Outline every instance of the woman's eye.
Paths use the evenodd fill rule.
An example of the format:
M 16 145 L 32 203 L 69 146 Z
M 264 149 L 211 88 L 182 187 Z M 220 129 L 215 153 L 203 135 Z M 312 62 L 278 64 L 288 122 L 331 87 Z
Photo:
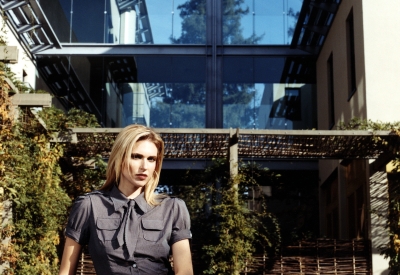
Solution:
M 156 158 L 155 157 L 152 157 L 148 158 L 148 161 L 151 162 L 155 162 L 156 160 Z
M 131 157 L 133 159 L 140 159 L 143 157 L 141 155 L 137 154 L 132 154 Z

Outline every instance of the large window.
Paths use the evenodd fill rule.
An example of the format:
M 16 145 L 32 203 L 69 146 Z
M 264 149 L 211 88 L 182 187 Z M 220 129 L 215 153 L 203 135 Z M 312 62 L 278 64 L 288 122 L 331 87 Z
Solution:
M 324 184 L 323 189 L 325 193 L 325 197 L 326 219 L 326 237 L 331 238 L 339 238 L 339 196 L 338 175 L 338 171 L 339 170 L 335 169 Z
M 309 83 L 286 83 L 283 81 L 287 76 L 284 69 L 286 67 L 290 67 L 291 62 L 287 59 L 282 57 L 263 57 L 259 56 L 251 57 L 241 57 L 225 56 L 223 64 L 223 124 L 224 128 L 235 127 L 255 129 L 309 129 L 316 128 L 316 121 L 314 112 L 315 108 L 315 86 Z
M 40 4 L 63 49 L 68 49 L 69 53 L 48 56 L 39 54 L 38 63 L 41 71 L 52 90 L 67 109 L 73 107 L 81 108 L 96 114 L 104 127 L 121 127 L 135 122 L 158 128 L 226 128 L 235 127 L 255 129 L 316 129 L 315 61 L 309 53 L 295 49 L 290 44 L 302 4 L 299 0 L 270 1 L 258 0 L 220 1 L 208 0 L 88 0 L 84 1 L 62 0 L 41 0 Z
M 132 0 L 86 0 L 82 1 L 66 0 L 40 0 L 41 5 L 61 43 L 99 43 L 122 44 L 204 44 L 206 35 L 206 0 L 187 1 L 183 0 L 144 0 L 140 1 Z
M 350 100 L 351 96 L 355 93 L 357 88 L 356 80 L 356 76 L 355 51 L 355 44 L 354 38 L 355 40 L 354 31 L 354 22 L 353 13 L 352 9 L 350 13 L 348 16 L 346 21 L 347 41 L 347 61 L 348 67 L 347 65 L 348 73 L 348 96 Z
M 335 108 L 334 99 L 335 101 L 334 92 L 334 79 L 333 58 L 333 54 L 331 54 L 327 62 L 327 77 L 328 105 L 328 117 L 329 129 L 332 129 L 335 123 Z
M 233 4 L 233 1 L 221 1 L 224 3 L 223 31 L 223 37 L 224 44 L 257 44 L 280 45 L 287 45 L 291 43 L 294 31 L 302 4 L 302 1 L 294 0 L 270 1 L 262 0 L 241 0 L 239 5 Z

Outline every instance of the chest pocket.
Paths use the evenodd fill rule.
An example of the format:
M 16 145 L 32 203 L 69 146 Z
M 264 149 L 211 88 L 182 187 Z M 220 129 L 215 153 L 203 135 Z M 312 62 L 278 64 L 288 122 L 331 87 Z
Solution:
M 157 241 L 162 237 L 162 233 L 164 228 L 163 220 L 156 220 L 144 219 L 142 220 L 143 234 L 144 240 L 156 242 Z
M 99 238 L 104 241 L 107 241 L 115 239 L 117 235 L 117 230 L 120 226 L 121 222 L 121 218 L 98 218 L 96 222 L 97 232 Z

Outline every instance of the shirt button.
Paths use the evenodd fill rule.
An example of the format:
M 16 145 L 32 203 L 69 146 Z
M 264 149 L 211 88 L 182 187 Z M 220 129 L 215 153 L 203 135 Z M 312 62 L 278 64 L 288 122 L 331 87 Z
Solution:
M 138 266 L 135 264 L 131 265 L 135 268 Z

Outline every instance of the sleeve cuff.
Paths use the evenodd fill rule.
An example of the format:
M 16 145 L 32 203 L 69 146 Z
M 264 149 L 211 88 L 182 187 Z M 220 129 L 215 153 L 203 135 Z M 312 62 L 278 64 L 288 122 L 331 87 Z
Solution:
M 183 229 L 179 231 L 173 233 L 170 240 L 170 245 L 171 245 L 179 241 L 186 239 L 190 239 L 192 238 L 192 234 L 190 230 L 188 229 Z

